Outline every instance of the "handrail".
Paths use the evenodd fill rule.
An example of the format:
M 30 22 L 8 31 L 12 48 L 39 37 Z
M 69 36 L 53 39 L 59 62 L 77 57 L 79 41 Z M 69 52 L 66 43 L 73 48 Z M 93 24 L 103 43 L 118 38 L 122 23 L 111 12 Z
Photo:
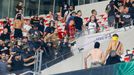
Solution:
M 29 73 L 35 74 L 34 73 L 33 71 L 27 71 L 19 75 L 25 75 Z
M 134 67 L 133 69 L 134 65 L 133 63 L 134 63 L 133 59 L 132 61 L 125 63 L 127 62 L 122 62 L 115 64 L 111 65 L 107 65 L 99 67 L 92 68 L 84 69 L 73 71 L 63 73 L 57 74 L 54 75 L 83 75 L 81 74 L 86 75 L 133 75 L 134 74 L 133 70 L 134 72 Z M 126 67 L 123 67 L 124 66 Z M 131 72 L 128 72 L 129 71 Z

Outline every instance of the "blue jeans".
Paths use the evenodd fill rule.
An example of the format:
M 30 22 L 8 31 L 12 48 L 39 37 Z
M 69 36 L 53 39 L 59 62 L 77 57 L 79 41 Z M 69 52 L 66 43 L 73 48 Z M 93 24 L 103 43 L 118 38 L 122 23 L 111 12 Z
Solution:
M 78 30 L 75 35 L 76 38 L 78 38 L 82 36 L 82 30 Z
M 111 27 L 115 25 L 115 16 L 113 15 L 114 16 L 109 16 L 108 19 L 108 25 Z

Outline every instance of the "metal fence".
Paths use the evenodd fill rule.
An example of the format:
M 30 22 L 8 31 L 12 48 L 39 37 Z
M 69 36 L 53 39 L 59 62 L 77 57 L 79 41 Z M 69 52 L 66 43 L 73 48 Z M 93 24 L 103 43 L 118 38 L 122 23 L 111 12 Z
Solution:
M 41 75 L 41 70 L 43 70 L 50 67 L 55 64 L 67 59 L 68 58 L 74 55 L 73 54 L 70 50 L 70 52 L 64 54 L 57 57 L 56 58 L 49 61 L 45 62 L 42 60 L 41 60 L 43 57 L 39 55 L 43 55 L 37 52 L 36 51 L 36 55 L 37 59 L 35 60 L 37 60 L 35 64 L 35 66 L 33 70 L 27 69 L 22 69 L 24 70 L 14 72 L 13 74 L 18 75 L 16 74 L 23 75 Z M 40 60 L 39 61 L 39 59 L 40 59 Z M 12 75 L 12 74 L 11 73 L 11 75 Z

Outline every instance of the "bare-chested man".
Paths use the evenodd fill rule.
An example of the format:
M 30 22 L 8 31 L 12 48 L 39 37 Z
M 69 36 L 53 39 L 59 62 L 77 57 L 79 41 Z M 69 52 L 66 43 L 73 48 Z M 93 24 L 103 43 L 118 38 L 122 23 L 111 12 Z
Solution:
M 16 19 L 14 22 L 14 29 L 15 29 L 14 33 L 14 37 L 17 38 L 22 38 L 23 36 L 21 28 L 23 27 L 23 21 L 21 20 Z
M 87 68 L 87 60 L 89 57 L 90 55 L 91 59 L 91 67 L 97 67 L 101 66 L 103 57 L 104 57 L 102 50 L 100 48 L 100 43 L 98 42 L 96 42 L 94 46 L 94 49 L 90 51 L 86 58 L 85 59 L 85 68 Z
M 123 45 L 118 39 L 119 39 L 119 36 L 116 34 L 115 33 L 112 37 L 112 40 L 110 42 L 108 47 L 106 51 L 106 54 L 105 54 L 103 62 L 105 62 L 105 59 L 106 61 L 106 65 L 115 64 L 120 62 L 120 58 L 124 51 L 122 50 L 124 50 Z M 108 58 L 106 57 L 108 56 Z M 106 59 L 107 58 L 107 61 Z

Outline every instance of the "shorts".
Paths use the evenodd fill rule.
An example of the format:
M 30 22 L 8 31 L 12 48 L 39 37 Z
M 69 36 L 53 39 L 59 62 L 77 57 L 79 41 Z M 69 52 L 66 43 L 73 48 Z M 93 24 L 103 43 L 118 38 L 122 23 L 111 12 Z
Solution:
M 115 25 L 115 16 L 109 16 L 108 19 L 108 24 L 110 27 Z
M 91 67 L 93 68 L 94 67 L 99 67 L 103 65 L 99 62 L 93 62 L 95 63 L 91 63 Z
M 117 55 L 113 57 L 109 56 L 107 60 L 106 61 L 106 65 L 110 65 L 115 64 L 121 62 L 120 59 L 121 57 Z
M 14 36 L 16 38 L 22 38 L 23 37 L 22 30 L 20 29 L 15 29 Z

